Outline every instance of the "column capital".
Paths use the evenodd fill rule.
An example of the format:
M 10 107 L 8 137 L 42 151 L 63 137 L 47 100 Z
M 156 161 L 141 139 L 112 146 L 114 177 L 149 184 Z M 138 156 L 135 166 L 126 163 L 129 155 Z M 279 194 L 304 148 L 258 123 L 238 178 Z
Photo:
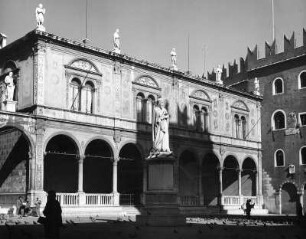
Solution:
M 81 162 L 79 163 L 83 162 L 86 156 L 84 155 L 78 155 L 77 158 L 78 158 L 78 162 Z

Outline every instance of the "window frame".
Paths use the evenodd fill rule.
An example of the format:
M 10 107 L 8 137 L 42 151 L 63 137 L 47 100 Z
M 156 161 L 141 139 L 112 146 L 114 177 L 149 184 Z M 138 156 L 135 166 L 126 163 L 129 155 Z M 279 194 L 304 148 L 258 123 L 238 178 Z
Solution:
M 298 78 L 298 89 L 306 89 L 306 86 L 302 87 L 301 84 L 301 76 L 304 72 L 306 75 L 306 70 L 303 70 L 299 73 Z
M 284 130 L 287 129 L 287 119 L 285 111 L 281 109 L 278 109 L 274 111 L 271 117 L 271 129 L 274 131 Z M 275 124 L 275 122 L 274 117 L 277 112 L 279 112 L 283 113 L 284 117 L 284 128 L 276 129 Z
M 274 167 L 280 168 L 281 167 L 285 167 L 286 163 L 285 165 L 286 157 L 285 159 L 285 154 L 284 150 L 280 149 L 276 149 L 278 150 L 275 150 L 274 155 Z M 276 158 L 277 154 L 278 151 L 281 151 L 283 155 L 283 165 L 278 166 L 277 163 L 277 156 Z
M 272 85 L 272 94 L 275 95 L 279 95 L 284 94 L 284 82 L 283 78 L 279 77 L 277 77 L 273 80 Z M 281 80 L 282 84 L 282 92 L 277 93 L 276 90 L 275 84 L 277 80 Z
M 299 151 L 299 165 L 305 166 L 306 164 L 306 159 L 305 157 L 305 162 L 303 165 L 302 160 L 302 149 L 305 148 L 306 148 L 306 144 L 305 146 L 302 146 Z
M 302 112 L 298 113 L 298 123 L 300 127 L 306 127 L 306 124 L 303 125 L 301 119 L 301 115 L 305 115 L 306 117 L 306 112 Z

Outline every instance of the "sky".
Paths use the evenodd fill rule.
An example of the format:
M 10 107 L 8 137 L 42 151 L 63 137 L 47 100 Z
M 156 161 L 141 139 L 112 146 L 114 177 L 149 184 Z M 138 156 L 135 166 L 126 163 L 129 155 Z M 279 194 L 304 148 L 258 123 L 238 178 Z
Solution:
M 87 36 L 90 40 L 90 44 L 111 51 L 113 47 L 112 37 L 116 29 L 120 29 L 121 52 L 141 60 L 145 60 L 167 67 L 171 65 L 170 54 L 171 48 L 176 48 L 177 56 L 177 63 L 179 70 L 184 71 L 190 70 L 193 75 L 202 75 L 204 71 L 212 71 L 218 64 L 226 66 L 241 57 L 245 58 L 247 51 L 247 47 L 254 48 L 257 43 L 259 50 L 259 56 L 264 58 L 264 41 L 272 42 L 272 27 L 271 0 L 87 0 L 88 4 L 87 25 Z M 41 2 L 46 9 L 45 22 L 46 31 L 63 37 L 81 41 L 86 37 L 86 0 L 0 0 L 0 32 L 8 36 L 8 43 L 20 38 L 36 27 L 35 9 Z M 275 24 L 276 39 L 279 52 L 283 47 L 283 35 L 290 37 L 294 30 L 298 47 L 302 44 L 302 32 L 306 25 L 306 0 L 274 0 Z

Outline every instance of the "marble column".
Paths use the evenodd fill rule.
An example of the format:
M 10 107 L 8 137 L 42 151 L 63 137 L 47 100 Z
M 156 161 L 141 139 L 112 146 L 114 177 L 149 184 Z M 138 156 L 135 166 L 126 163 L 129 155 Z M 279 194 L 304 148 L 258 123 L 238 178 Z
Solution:
M 241 187 L 241 169 L 238 169 L 238 193 L 240 197 L 242 196 Z
M 79 205 L 85 205 L 86 203 L 86 196 L 83 189 L 83 168 L 85 156 L 84 155 L 80 155 L 78 161 L 78 189 L 79 201 Z
M 221 166 L 219 169 L 219 205 L 223 204 L 222 203 L 223 187 L 223 169 Z
M 199 186 L 198 190 L 199 194 L 198 192 L 199 196 L 199 202 L 201 206 L 204 205 L 204 197 L 202 187 L 202 176 L 203 178 L 202 173 L 202 161 L 200 158 L 199 162 L 199 166 L 198 173 L 199 177 L 198 186 Z
M 119 206 L 120 202 L 120 194 L 118 193 L 117 184 L 117 177 L 118 177 L 117 173 L 117 169 L 118 165 L 119 157 L 117 157 L 113 159 L 113 183 L 112 187 L 113 191 L 114 203 L 115 206 Z
M 83 167 L 85 156 L 81 155 L 79 158 L 78 163 L 78 192 L 83 192 Z

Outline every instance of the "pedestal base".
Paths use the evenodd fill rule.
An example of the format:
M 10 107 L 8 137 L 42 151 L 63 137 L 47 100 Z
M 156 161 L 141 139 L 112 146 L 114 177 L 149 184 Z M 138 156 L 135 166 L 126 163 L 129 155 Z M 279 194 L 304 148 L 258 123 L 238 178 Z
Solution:
M 176 187 L 175 182 L 175 169 L 174 171 L 175 158 L 172 153 L 161 153 L 156 156 L 152 156 L 147 158 L 147 189 L 145 193 L 145 207 L 144 212 L 140 215 L 136 217 L 136 220 L 139 224 L 155 226 L 165 226 L 186 225 L 186 218 L 182 215 L 180 215 L 178 204 L 178 196 Z

